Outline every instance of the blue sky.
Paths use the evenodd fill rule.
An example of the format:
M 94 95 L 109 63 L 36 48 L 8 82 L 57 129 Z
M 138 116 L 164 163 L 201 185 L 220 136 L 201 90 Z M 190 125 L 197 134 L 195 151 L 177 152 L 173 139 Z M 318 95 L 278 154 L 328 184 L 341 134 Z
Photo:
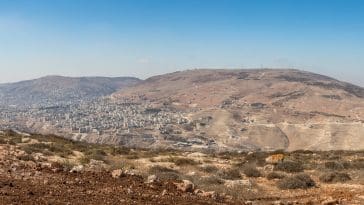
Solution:
M 0 0 L 0 82 L 9 82 L 49 75 L 86 76 L 134 76 L 144 78 L 154 75 L 180 70 L 198 68 L 258 68 L 262 67 L 279 68 L 296 68 L 328 75 L 364 86 L 364 1 L 358 0 L 230 0 L 31 0 Z

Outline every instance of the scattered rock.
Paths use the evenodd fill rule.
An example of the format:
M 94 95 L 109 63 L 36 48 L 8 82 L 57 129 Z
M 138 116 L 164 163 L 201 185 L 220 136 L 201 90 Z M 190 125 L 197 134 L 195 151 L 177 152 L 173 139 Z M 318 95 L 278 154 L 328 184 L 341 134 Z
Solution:
M 126 175 L 134 176 L 138 174 L 135 173 L 135 171 L 131 170 L 125 170 L 122 172 Z
M 28 168 L 34 169 L 38 166 L 37 165 L 35 162 L 31 161 L 28 161 L 24 162 L 25 166 L 30 167 Z
M 194 192 L 194 194 L 198 195 L 203 193 L 204 192 L 200 189 L 195 189 Z
M 89 163 L 85 165 L 85 169 L 88 171 L 102 171 L 106 169 L 107 167 L 107 166 L 104 161 L 91 159 Z
M 30 142 L 31 139 L 27 137 L 23 137 L 21 140 L 22 143 L 26 143 Z
M 251 188 L 252 186 L 252 182 L 248 179 L 244 180 L 226 180 L 225 182 L 225 186 L 229 188 L 230 188 L 238 186 L 244 186 L 248 188 Z
M 70 171 L 72 173 L 79 173 L 83 171 L 84 170 L 84 166 L 82 165 L 76 165 L 78 166 L 74 166 Z
M 163 196 L 167 195 L 168 193 L 166 189 L 164 189 L 161 194 Z
M 328 199 L 324 201 L 320 204 L 325 205 L 335 205 L 340 204 L 338 200 L 334 199 Z
M 146 183 L 153 183 L 157 181 L 158 181 L 158 179 L 156 175 L 152 175 L 148 176 Z
M 113 170 L 111 173 L 112 177 L 115 178 L 119 178 L 123 176 L 124 176 L 124 174 L 123 170 L 119 169 L 115 169 L 117 170 Z
M 37 165 L 42 169 L 47 169 L 45 168 L 51 169 L 52 168 L 52 164 L 47 162 L 42 162 L 39 164 Z
M 285 204 L 281 201 L 277 201 L 273 202 L 273 205 L 283 205 Z
M 177 183 L 175 184 L 178 190 L 182 191 L 183 192 L 193 192 L 195 188 L 195 186 L 191 181 L 187 180 L 183 180 L 182 183 Z
M 46 157 L 41 153 L 33 153 L 32 156 L 35 161 L 39 162 L 46 161 Z
M 208 192 L 203 192 L 200 194 L 199 195 L 203 197 L 216 198 L 218 197 L 217 193 L 214 191 L 210 191 Z
M 274 168 L 275 167 L 271 164 L 267 164 L 269 165 L 265 165 L 263 168 L 264 171 L 267 172 L 273 172 Z

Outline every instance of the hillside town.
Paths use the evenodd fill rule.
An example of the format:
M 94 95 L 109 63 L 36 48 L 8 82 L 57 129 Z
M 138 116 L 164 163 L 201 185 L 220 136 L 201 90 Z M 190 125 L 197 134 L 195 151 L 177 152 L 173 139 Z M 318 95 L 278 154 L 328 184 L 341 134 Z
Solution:
M 188 122 L 182 112 L 163 109 L 152 108 L 149 104 L 139 104 L 123 102 L 119 103 L 112 102 L 108 99 L 104 98 L 82 101 L 79 103 L 44 107 L 40 106 L 35 108 L 23 108 L 7 106 L 0 107 L 0 128 L 5 129 L 27 129 L 36 127 L 40 125 L 44 128 L 47 127 L 52 130 L 55 130 L 59 133 L 86 134 L 94 134 L 98 135 L 109 134 L 123 134 L 132 132 L 133 129 L 143 128 L 145 130 L 156 130 L 163 132 L 164 127 L 170 124 L 183 124 Z

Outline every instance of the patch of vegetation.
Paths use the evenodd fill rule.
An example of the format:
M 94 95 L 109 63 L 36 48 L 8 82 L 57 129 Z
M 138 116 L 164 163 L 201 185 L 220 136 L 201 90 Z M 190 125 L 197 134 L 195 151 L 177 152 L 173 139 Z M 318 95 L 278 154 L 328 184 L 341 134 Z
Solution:
M 217 176 L 221 177 L 222 179 L 231 180 L 236 180 L 241 179 L 241 175 L 239 169 L 235 168 L 232 168 L 228 169 L 224 169 L 217 172 Z
M 348 168 L 348 164 L 346 163 L 344 163 L 336 161 L 328 161 L 324 163 L 324 167 L 327 169 L 334 170 L 342 170 Z
M 210 176 L 208 177 L 198 177 L 202 180 L 200 180 L 200 184 L 207 185 L 213 185 L 220 184 L 218 185 L 223 184 L 224 184 L 224 180 L 223 180 L 220 178 L 216 176 Z
M 148 173 L 152 175 L 156 175 L 157 177 L 158 178 L 162 180 L 177 180 L 181 179 L 181 177 L 179 173 L 175 170 L 165 167 L 157 165 L 152 167 L 151 167 L 148 172 Z
M 8 141 L 2 138 L 0 138 L 0 144 L 7 144 L 8 142 Z
M 204 172 L 209 173 L 215 173 L 219 171 L 219 170 L 216 166 L 212 165 L 203 165 L 205 166 L 201 166 L 199 169 Z
M 130 154 L 126 156 L 126 159 L 131 159 L 129 160 L 138 159 L 141 157 L 136 153 L 132 153 L 134 154 Z
M 28 144 L 22 147 L 21 149 L 22 149 L 28 154 L 37 153 L 41 153 L 45 154 L 47 150 L 49 154 L 50 145 L 42 143 L 36 143 L 34 144 Z
M 294 161 L 290 161 L 286 160 L 288 161 L 279 162 L 274 168 L 274 171 L 282 171 L 291 173 L 298 172 L 302 172 L 304 170 L 303 166 L 301 162 Z
M 0 140 L 0 144 L 6 144 L 15 145 L 22 142 L 22 137 L 21 135 L 16 133 L 16 132 L 9 130 L 8 130 L 4 132 L 3 135 L 0 136 L 1 137 Z
M 250 163 L 254 163 L 258 165 L 259 166 L 264 166 L 266 163 L 265 159 L 269 156 L 269 153 L 265 152 L 253 152 L 255 153 L 248 154 L 245 159 Z
M 187 158 L 177 158 L 174 160 L 174 164 L 178 166 L 183 166 L 192 165 L 196 165 L 200 163 L 195 161 L 195 160 Z
M 300 173 L 293 176 L 284 178 L 277 183 L 279 184 L 277 184 L 280 189 L 305 189 L 310 188 L 315 186 L 316 184 L 309 175 L 304 173 Z
M 130 153 L 130 149 L 129 149 L 125 147 L 112 147 L 111 148 L 110 147 L 108 151 L 111 155 L 115 156 L 116 155 L 126 155 Z
M 286 177 L 286 175 L 282 173 L 276 172 L 271 172 L 267 174 L 266 177 L 268 180 L 278 179 L 282 179 Z
M 257 169 L 255 165 L 251 164 L 247 165 L 243 168 L 243 173 L 248 177 L 260 177 L 262 176 L 261 172 Z
M 353 169 L 364 169 L 364 159 L 355 159 L 357 160 L 353 160 L 350 164 L 350 167 Z
M 35 161 L 34 157 L 32 155 L 26 154 L 28 155 L 22 155 L 17 157 L 17 159 L 24 161 Z
M 329 172 L 321 175 L 320 178 L 319 178 L 321 182 L 328 183 L 334 183 L 350 181 L 351 179 L 351 178 L 347 173 L 339 172 Z
M 65 157 L 72 154 L 73 152 L 62 144 L 52 143 L 47 144 L 45 143 L 37 143 L 33 144 L 26 144 L 25 146 L 21 147 L 25 152 L 29 154 L 36 153 L 42 153 L 46 155 L 57 155 L 63 157 Z
M 104 161 L 104 159 L 107 154 L 104 150 L 100 149 L 93 149 L 89 150 L 84 153 L 86 158 L 97 160 Z
M 83 164 L 88 164 L 90 162 L 91 158 L 88 156 L 82 156 L 82 157 L 78 159 L 79 163 L 85 165 Z

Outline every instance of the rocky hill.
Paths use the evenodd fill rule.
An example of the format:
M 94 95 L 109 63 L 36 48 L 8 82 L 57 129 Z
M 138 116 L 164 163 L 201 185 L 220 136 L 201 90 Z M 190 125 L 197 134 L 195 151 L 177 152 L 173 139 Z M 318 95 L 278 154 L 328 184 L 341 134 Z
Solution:
M 288 150 L 307 149 L 321 150 L 340 149 L 364 149 L 364 142 L 362 134 L 364 130 L 364 89 L 360 87 L 325 76 L 298 70 L 272 70 L 268 69 L 250 70 L 217 70 L 199 69 L 178 72 L 152 77 L 139 84 L 113 94 L 111 98 L 116 101 L 145 102 L 153 103 L 154 107 L 182 110 L 188 117 L 191 126 L 187 129 L 175 127 L 182 138 L 213 139 L 219 148 L 234 149 L 284 149 Z
M 128 77 L 117 77 L 113 78 L 103 77 L 83 77 L 77 78 L 58 76 L 48 76 L 37 79 L 0 85 L 0 104 L 7 105 L 23 105 L 27 106 L 34 105 L 52 105 L 71 102 L 98 97 L 105 96 L 131 85 L 137 84 L 140 80 L 136 78 Z

